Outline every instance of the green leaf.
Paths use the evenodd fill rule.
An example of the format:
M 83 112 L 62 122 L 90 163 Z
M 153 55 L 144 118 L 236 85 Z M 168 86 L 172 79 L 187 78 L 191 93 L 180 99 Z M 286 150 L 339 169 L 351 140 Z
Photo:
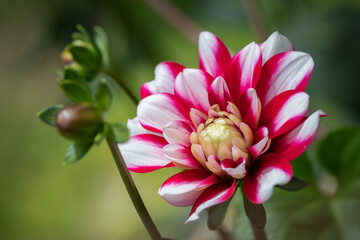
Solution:
M 255 204 L 248 200 L 248 199 L 243 192 L 244 206 L 245 212 L 247 216 L 250 221 L 257 229 L 262 230 L 264 229 L 266 222 L 266 213 L 264 208 L 262 204 Z
M 55 119 L 55 117 L 58 111 L 62 108 L 63 108 L 63 105 L 53 105 L 48 107 L 47 107 L 42 110 L 41 111 L 37 113 L 38 117 L 45 123 L 51 126 L 56 126 Z
M 101 111 L 105 111 L 109 109 L 111 105 L 112 99 L 112 95 L 109 87 L 105 79 L 101 79 L 96 89 L 94 99 L 95 97 L 95 102 L 97 106 Z
M 293 176 L 289 183 L 288 183 L 284 185 L 277 185 L 277 187 L 287 191 L 292 191 L 292 192 L 301 190 L 305 188 L 309 185 L 306 181 L 299 179 Z
M 350 180 L 350 181 L 360 176 L 360 131 L 356 131 L 356 132 L 347 145 L 344 149 L 343 161 L 341 165 L 341 171 L 340 173 L 343 179 Z
M 341 189 L 335 196 L 327 197 L 321 194 L 314 188 L 307 188 L 301 191 L 290 193 L 279 189 L 275 189 L 272 197 L 264 204 L 266 208 L 266 213 L 269 220 L 266 224 L 265 229 L 269 240 L 295 240 L 312 239 L 331 240 L 358 239 L 360 235 L 360 215 L 357 213 L 360 208 L 360 178 L 354 178 L 353 181 L 339 186 Z M 238 213 L 235 223 L 234 234 L 240 239 L 254 239 L 249 220 L 243 216 L 244 211 L 241 206 L 243 203 L 238 201 Z
M 299 178 L 306 180 L 306 182 L 310 183 L 310 187 L 314 187 L 316 181 L 315 178 L 315 173 L 313 163 L 310 159 L 306 150 L 305 152 L 295 159 L 291 161 L 291 163 L 293 170 L 293 175 L 297 176 Z
M 99 56 L 95 48 L 89 43 L 79 40 L 74 40 L 69 46 L 69 50 L 73 56 L 74 60 L 79 63 L 79 64 L 91 69 L 98 66 L 99 64 Z
M 67 79 L 76 80 L 81 82 L 85 85 L 86 85 L 86 81 L 79 75 L 77 71 L 76 71 L 72 68 L 70 67 L 72 66 L 65 66 L 64 69 L 63 75 L 63 79 Z
M 129 139 L 130 135 L 129 131 L 125 124 L 124 124 L 120 122 L 117 122 L 110 125 L 111 129 L 112 136 L 115 142 L 120 143 L 126 142 Z
M 70 79 L 63 79 L 58 82 L 59 86 L 72 102 L 85 102 L 92 103 L 92 98 L 89 90 L 87 86 L 83 83 L 79 81 Z
M 93 141 L 89 141 L 91 142 L 74 142 L 68 149 L 66 154 L 64 163 L 67 164 L 71 164 L 76 162 L 83 158 L 89 150 L 93 144 Z
M 108 47 L 108 40 L 107 36 L 105 32 L 101 27 L 97 26 L 95 26 L 94 29 L 94 39 L 95 43 L 99 50 L 101 52 L 103 65 L 107 68 L 109 65 L 110 61 Z
M 360 128 L 356 127 L 348 127 L 331 132 L 330 134 L 321 141 L 318 147 L 317 152 L 318 159 L 325 168 L 332 173 L 341 181 L 345 180 L 349 180 L 349 173 L 359 172 L 359 165 L 356 159 L 360 156 L 357 150 L 359 146 L 359 142 Z M 353 167 L 355 163 L 356 168 Z
M 207 225 L 210 230 L 217 230 L 220 228 L 224 221 L 225 217 L 227 211 L 232 198 L 230 198 L 230 199 L 220 204 L 214 206 L 209 209 L 207 221 Z

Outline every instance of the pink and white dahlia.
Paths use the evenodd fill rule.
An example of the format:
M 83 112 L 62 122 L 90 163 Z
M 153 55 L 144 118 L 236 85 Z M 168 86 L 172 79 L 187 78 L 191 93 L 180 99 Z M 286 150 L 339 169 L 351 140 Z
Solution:
M 275 185 L 283 185 L 290 181 L 293 174 L 290 161 L 296 158 L 307 148 L 315 134 L 322 111 L 318 111 L 307 117 L 305 116 L 309 105 L 309 96 L 304 91 L 314 65 L 312 58 L 306 53 L 295 51 L 290 41 L 285 37 L 276 32 L 260 45 L 252 42 L 232 57 L 223 42 L 211 32 L 201 32 L 199 39 L 199 68 L 188 68 L 175 62 L 162 62 L 155 68 L 155 80 L 145 83 L 140 90 L 142 99 L 137 108 L 137 118 L 128 121 L 128 126 L 133 136 L 127 143 L 119 145 L 128 167 L 133 172 L 144 173 L 167 167 L 176 167 L 183 170 L 166 180 L 160 188 L 158 194 L 171 204 L 179 207 L 192 206 L 187 222 L 198 219 L 200 211 L 228 200 L 233 194 L 239 181 L 243 184 L 246 197 L 255 204 L 263 203 L 271 197 Z

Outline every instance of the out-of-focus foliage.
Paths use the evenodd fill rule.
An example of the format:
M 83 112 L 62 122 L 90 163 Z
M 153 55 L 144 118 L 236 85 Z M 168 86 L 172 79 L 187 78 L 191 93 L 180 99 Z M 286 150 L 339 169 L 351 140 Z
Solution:
M 137 93 L 143 82 L 152 80 L 155 66 L 158 62 L 167 60 L 179 62 L 189 67 L 197 66 L 197 47 L 189 41 L 141 0 L 127 1 L 106 0 L 54 1 L 37 0 L 33 1 L 15 0 L 11 1 L 0 1 L 0 64 L 1 82 L 0 93 L 1 103 L 0 202 L 0 238 L 9 240 L 32 239 L 148 239 L 146 232 L 137 216 L 106 146 L 92 148 L 84 161 L 72 166 L 63 167 L 61 163 L 69 142 L 59 137 L 55 129 L 47 127 L 37 119 L 35 113 L 46 106 L 57 103 L 66 103 L 66 98 L 58 88 L 56 70 L 61 69 L 60 52 L 71 40 L 71 33 L 75 31 L 75 25 L 79 23 L 90 29 L 95 25 L 102 26 L 108 34 L 110 54 L 117 69 Z M 360 40 L 360 3 L 356 0 L 292 0 L 260 0 L 259 4 L 270 31 L 278 31 L 289 38 L 298 50 L 310 53 L 315 60 L 315 67 L 306 91 L 311 95 L 311 110 L 321 108 L 330 116 L 321 120 L 318 141 L 331 128 L 360 123 L 360 96 L 358 92 L 360 81 L 357 67 L 360 54 L 359 44 Z M 298 234 L 296 226 L 302 226 L 305 230 L 313 224 L 327 233 L 337 236 L 339 223 L 355 222 L 358 226 L 350 225 L 350 231 L 356 235 L 360 225 L 354 214 L 359 207 L 358 198 L 359 176 L 353 176 L 354 181 L 342 192 L 338 192 L 333 198 L 324 197 L 314 190 L 320 167 L 304 161 L 306 165 L 298 164 L 300 159 L 293 161 L 295 176 L 310 182 L 310 187 L 294 194 L 277 189 L 271 200 L 264 205 L 267 211 L 268 219 L 267 231 L 291 236 Z M 235 52 L 254 40 L 260 42 L 250 27 L 241 1 L 199 0 L 174 0 L 170 1 L 205 30 L 214 32 Z M 214 233 L 204 233 L 206 226 L 196 227 L 204 223 L 205 218 L 195 223 L 183 224 L 189 210 L 173 207 L 157 196 L 157 189 L 165 179 L 175 172 L 171 168 L 155 173 L 133 175 L 150 213 L 164 236 L 179 239 L 218 239 Z M 114 95 L 112 111 L 105 115 L 110 122 L 123 121 L 135 116 L 135 107 L 114 82 L 108 81 Z M 279 231 L 271 220 L 288 217 L 290 221 Z M 245 236 L 250 229 L 247 222 L 236 227 Z M 311 214 L 312 223 L 303 218 L 302 212 Z M 303 202 L 304 208 L 299 207 L 299 200 Z M 343 218 L 339 218 L 333 214 L 343 214 Z M 311 236 L 309 232 L 304 232 L 302 236 Z M 230 206 L 229 215 L 235 209 Z M 349 160 L 356 151 L 349 154 Z M 354 235 L 346 235 L 348 240 Z M 356 144 L 350 148 L 357 149 Z M 241 199 L 239 195 L 234 199 Z
M 340 129 L 330 133 L 318 146 L 318 157 L 312 161 L 314 165 L 318 165 L 319 171 L 316 175 L 316 185 L 313 183 L 309 188 L 299 192 L 291 193 L 277 190 L 271 200 L 264 204 L 268 215 L 267 224 L 265 228 L 270 239 L 278 240 L 317 239 L 337 240 L 340 239 L 357 239 L 360 235 L 360 216 L 355 212 L 360 206 L 360 171 L 359 156 L 360 158 L 359 146 L 360 128 L 348 128 L 344 129 Z M 251 239 L 252 235 L 251 228 L 243 212 L 239 206 L 240 211 L 235 230 L 237 235 L 245 239 Z M 304 153 L 293 165 L 296 174 L 299 170 L 311 165 L 310 159 Z M 330 171 L 335 175 L 330 175 L 325 169 Z M 308 170 L 312 170 L 311 166 Z M 356 146 L 357 151 L 354 151 Z

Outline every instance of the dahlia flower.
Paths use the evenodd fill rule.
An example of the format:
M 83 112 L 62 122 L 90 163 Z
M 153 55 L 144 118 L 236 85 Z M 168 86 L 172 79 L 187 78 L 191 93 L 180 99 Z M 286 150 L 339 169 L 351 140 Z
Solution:
M 243 185 L 245 195 L 252 203 L 259 204 L 265 202 L 271 197 L 274 186 L 289 183 L 293 174 L 290 161 L 296 158 L 307 148 L 315 134 L 322 111 L 317 111 L 308 117 L 305 116 L 309 105 L 309 96 L 304 91 L 314 65 L 312 58 L 306 53 L 295 51 L 290 41 L 276 31 L 262 44 L 250 43 L 232 57 L 227 48 L 220 39 L 210 32 L 201 32 L 199 39 L 199 68 L 189 68 L 174 62 L 163 62 L 157 65 L 154 80 L 146 83 L 141 88 L 141 100 L 137 109 L 137 117 L 127 122 L 132 135 L 128 142 L 119 146 L 129 169 L 134 172 L 143 173 L 167 167 L 176 167 L 183 170 L 167 179 L 159 189 L 159 195 L 172 205 L 181 207 L 192 206 L 187 222 L 198 219 L 200 211 L 228 200 L 234 193 L 238 183 Z

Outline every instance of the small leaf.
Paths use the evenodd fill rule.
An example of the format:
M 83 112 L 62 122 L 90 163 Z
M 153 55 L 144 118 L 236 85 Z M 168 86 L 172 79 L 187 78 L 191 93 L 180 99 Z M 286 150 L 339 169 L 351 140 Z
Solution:
M 225 216 L 229 206 L 231 199 L 228 200 L 220 204 L 214 206 L 210 208 L 208 214 L 207 225 L 209 229 L 214 231 L 219 229 L 223 223 L 224 221 Z
M 37 114 L 42 121 L 47 124 L 51 126 L 56 126 L 55 119 L 55 117 L 58 111 L 62 108 L 63 108 L 63 105 L 53 105 L 48 107 L 47 107 L 42 110 L 39 112 Z
M 301 190 L 305 188 L 309 185 L 306 181 L 299 179 L 293 176 L 289 183 L 288 183 L 284 185 L 277 185 L 277 187 L 287 191 L 292 191 L 292 192 Z
M 94 96 L 96 104 L 101 111 L 105 111 L 108 110 L 111 105 L 112 99 L 112 95 L 109 87 L 105 79 L 101 79 L 99 83 L 95 92 L 95 96 Z
M 101 53 L 102 57 L 103 65 L 106 67 L 108 67 L 110 62 L 108 48 L 108 40 L 107 36 L 105 32 L 101 27 L 97 26 L 95 26 L 94 29 L 94 40 L 96 45 Z
M 82 82 L 70 79 L 63 79 L 65 80 L 61 80 L 58 82 L 59 86 L 64 92 L 72 102 L 85 102 L 92 103 L 92 100 L 90 92 L 87 86 L 83 83 Z
M 71 164 L 76 162 L 83 158 L 89 150 L 93 144 L 93 141 L 89 141 L 91 142 L 74 142 L 68 149 L 66 154 L 64 163 L 67 164 Z
M 262 204 L 255 204 L 250 201 L 245 195 L 243 192 L 244 204 L 244 206 L 245 212 L 250 221 L 257 229 L 262 230 L 264 229 L 266 222 L 266 213 L 264 208 Z
M 120 143 L 126 142 L 129 139 L 130 135 L 129 131 L 125 124 L 124 124 L 120 122 L 118 122 L 111 124 L 111 126 L 112 136 L 115 142 Z
M 79 63 L 79 64 L 87 67 L 88 68 L 93 68 L 99 65 L 98 58 L 98 54 L 97 52 L 91 44 L 80 40 L 74 40 L 69 46 L 69 50 L 71 53 L 75 61 Z
M 77 71 L 76 71 L 72 68 L 68 66 L 65 66 L 64 69 L 63 75 L 63 79 L 67 79 L 76 80 L 81 82 L 85 85 L 86 85 L 86 81 L 79 75 Z

